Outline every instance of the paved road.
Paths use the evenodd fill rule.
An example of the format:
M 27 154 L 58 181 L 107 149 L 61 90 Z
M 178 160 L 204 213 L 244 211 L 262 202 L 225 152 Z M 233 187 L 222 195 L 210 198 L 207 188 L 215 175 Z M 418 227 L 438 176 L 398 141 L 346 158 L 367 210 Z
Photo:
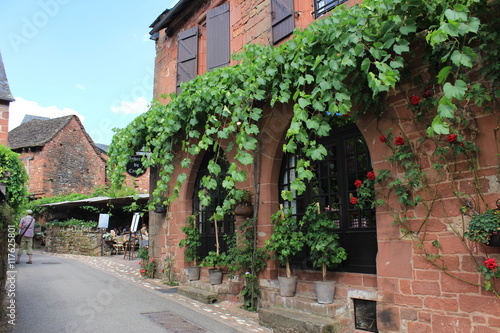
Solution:
M 25 260 L 16 266 L 15 281 L 15 325 L 12 333 L 26 333 L 31 332 L 50 333 L 63 332 L 80 333 L 93 332 L 126 333 L 130 332 L 169 333 L 214 332 L 218 333 L 233 332 L 270 332 L 266 329 L 257 327 L 254 323 L 217 311 L 217 308 L 212 308 L 170 293 L 168 288 L 160 288 L 143 283 L 144 279 L 131 277 L 126 268 L 105 259 L 79 256 L 77 260 L 69 256 L 59 256 L 36 254 L 32 265 L 25 264 Z M 132 271 L 138 272 L 139 264 Z

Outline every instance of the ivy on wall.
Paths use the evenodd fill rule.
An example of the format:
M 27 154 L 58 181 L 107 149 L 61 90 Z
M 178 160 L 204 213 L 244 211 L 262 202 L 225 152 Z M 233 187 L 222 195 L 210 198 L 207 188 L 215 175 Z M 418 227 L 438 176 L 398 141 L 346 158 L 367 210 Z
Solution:
M 26 171 L 23 164 L 19 158 L 20 155 L 11 151 L 8 147 L 0 144 L 0 182 L 5 184 L 6 188 L 6 192 L 5 194 L 8 205 L 13 209 L 15 213 L 19 213 L 27 201 L 27 196 L 28 194 L 26 186 L 28 179 Z
M 353 121 L 360 114 L 374 112 L 380 116 L 383 112 L 383 101 L 389 89 L 394 89 L 406 71 L 411 70 L 411 63 L 407 61 L 414 52 L 411 48 L 419 33 L 425 34 L 430 56 L 438 54 L 440 58 L 436 62 L 438 83 L 442 86 L 443 94 L 437 102 L 437 113 L 429 127 L 428 134 L 448 134 L 464 97 L 481 103 L 493 100 L 495 91 L 478 83 L 474 84 L 473 93 L 466 93 L 471 80 L 465 76 L 480 55 L 492 83 L 498 74 L 493 61 L 498 54 L 497 21 L 490 18 L 481 25 L 480 16 L 494 13 L 499 1 L 460 0 L 441 2 L 436 1 L 426 2 L 415 0 L 367 0 L 362 5 L 349 8 L 339 6 L 327 18 L 318 20 L 303 31 L 297 31 L 292 39 L 279 47 L 247 45 L 244 51 L 234 56 L 239 64 L 204 73 L 182 86 L 182 94 L 171 96 L 171 102 L 164 106 L 156 100 L 148 112 L 138 117 L 126 128 L 118 130 L 111 145 L 109 161 L 112 183 L 121 184 L 128 157 L 136 151 L 146 149 L 149 153 L 145 166 L 161 166 L 158 183 L 154 193 L 155 201 L 166 204 L 175 197 L 186 175 L 182 173 L 175 181 L 177 185 L 169 188 L 175 163 L 188 167 L 192 160 L 175 161 L 176 152 L 181 149 L 193 156 L 218 145 L 219 141 L 231 138 L 225 153 L 233 151 L 235 157 L 224 185 L 230 190 L 229 198 L 235 197 L 234 184 L 246 180 L 246 174 L 239 166 L 252 164 L 254 160 L 253 152 L 258 148 L 259 122 L 263 115 L 262 105 L 265 100 L 271 104 L 293 102 L 293 117 L 286 135 L 285 151 L 292 152 L 299 150 L 310 160 L 321 160 L 326 154 L 325 148 L 310 138 L 329 136 L 335 114 L 349 115 Z M 300 191 L 304 188 L 303 181 L 312 176 L 309 164 L 303 159 L 301 171 L 292 188 Z M 166 192 L 170 199 L 161 199 Z M 224 205 L 228 207 L 235 202 L 230 201 Z M 218 170 L 213 169 L 211 174 L 216 175 Z
M 247 45 L 242 52 L 235 55 L 236 65 L 207 72 L 182 85 L 182 92 L 165 105 L 155 100 L 149 112 L 138 117 L 126 128 L 117 130 L 109 150 L 110 177 L 114 185 L 122 184 L 129 156 L 142 149 L 150 153 L 143 160 L 145 166 L 161 166 L 152 204 L 160 203 L 167 204 L 175 199 L 187 175 L 183 173 L 171 180 L 175 165 L 190 168 L 193 157 L 210 149 L 234 156 L 223 184 L 230 194 L 212 218 L 220 219 L 241 194 L 236 185 L 248 179 L 243 167 L 253 164 L 258 153 L 264 105 L 274 106 L 278 103 L 292 103 L 293 115 L 286 133 L 284 151 L 302 156 L 297 165 L 298 173 L 290 188 L 300 194 L 305 188 L 305 181 L 313 177 L 311 161 L 323 160 L 327 150 L 315 139 L 330 135 L 332 128 L 346 121 L 345 116 L 354 122 L 360 115 L 371 114 L 379 119 L 388 116 L 385 100 L 392 90 L 405 91 L 405 82 L 409 88 L 421 86 L 421 94 L 408 97 L 408 109 L 414 112 L 411 120 L 421 132 L 420 142 L 387 132 L 380 138 L 393 152 L 388 161 L 404 171 L 396 176 L 389 170 L 381 170 L 370 182 L 387 183 L 390 193 L 396 193 L 399 200 L 394 217 L 406 234 L 412 235 L 425 229 L 426 217 L 418 231 L 408 224 L 407 209 L 422 204 L 429 213 L 440 197 L 424 172 L 421 164 L 423 156 L 433 160 L 432 168 L 445 170 L 455 181 L 461 178 L 456 163 L 465 159 L 476 178 L 474 194 L 481 198 L 477 160 L 477 128 L 475 120 L 477 112 L 488 112 L 499 97 L 500 53 L 500 1 L 477 0 L 427 1 L 415 0 L 368 0 L 350 8 L 339 6 L 328 17 L 318 20 L 305 29 L 296 31 L 292 39 L 280 46 Z M 204 186 L 210 188 L 215 177 L 221 172 L 216 163 L 217 156 L 208 164 L 211 176 L 204 179 Z M 425 76 L 416 75 L 414 56 L 424 51 Z M 436 148 L 431 157 L 419 149 L 419 143 L 432 139 Z M 371 198 L 365 187 L 360 186 L 360 198 Z M 452 189 L 458 200 L 465 206 L 464 194 Z M 292 192 L 282 192 L 283 199 L 292 200 Z M 412 192 L 426 191 L 427 201 Z M 192 157 L 180 160 L 179 150 Z M 420 245 L 426 241 L 424 235 L 415 238 Z M 381 197 L 376 204 L 393 204 Z M 220 149 L 220 142 L 225 142 L 224 149 Z

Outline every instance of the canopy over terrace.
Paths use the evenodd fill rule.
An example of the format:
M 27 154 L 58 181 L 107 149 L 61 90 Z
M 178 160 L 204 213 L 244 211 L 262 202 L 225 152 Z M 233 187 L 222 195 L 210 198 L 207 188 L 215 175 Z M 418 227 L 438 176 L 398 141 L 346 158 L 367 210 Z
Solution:
M 96 197 L 72 201 L 66 201 L 39 205 L 47 208 L 41 221 L 49 222 L 55 220 L 64 220 L 73 218 L 91 221 L 98 221 L 99 214 L 104 213 L 110 214 L 109 229 L 124 227 L 128 229 L 131 223 L 134 212 L 124 211 L 122 208 L 136 202 L 141 208 L 145 208 L 150 198 L 149 194 L 140 194 L 136 196 L 129 196 L 116 198 L 106 197 Z M 148 220 L 146 212 L 139 224 L 140 225 Z M 90 206 L 97 208 L 90 210 L 83 208 Z

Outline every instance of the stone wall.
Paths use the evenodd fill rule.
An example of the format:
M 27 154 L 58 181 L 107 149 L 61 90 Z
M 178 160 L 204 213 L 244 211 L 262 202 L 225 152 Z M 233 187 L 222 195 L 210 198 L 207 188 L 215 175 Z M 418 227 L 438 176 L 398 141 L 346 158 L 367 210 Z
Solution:
M 98 256 L 101 254 L 100 235 L 99 231 L 97 229 L 85 227 L 76 227 L 64 227 L 46 228 L 46 245 L 45 247 L 47 252 L 71 254 L 78 254 L 83 255 Z

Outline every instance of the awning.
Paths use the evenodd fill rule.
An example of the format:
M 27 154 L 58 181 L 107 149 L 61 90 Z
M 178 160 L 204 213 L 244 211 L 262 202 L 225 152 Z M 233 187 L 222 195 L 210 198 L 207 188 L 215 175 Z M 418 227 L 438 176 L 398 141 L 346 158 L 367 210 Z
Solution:
M 124 205 L 130 204 L 134 202 L 145 203 L 149 200 L 149 194 L 140 194 L 137 196 L 129 196 L 116 198 L 106 197 L 96 197 L 78 200 L 72 201 L 65 201 L 55 203 L 43 204 L 39 206 L 52 207 L 86 206 L 99 205 L 111 204 L 115 205 L 119 204 Z

